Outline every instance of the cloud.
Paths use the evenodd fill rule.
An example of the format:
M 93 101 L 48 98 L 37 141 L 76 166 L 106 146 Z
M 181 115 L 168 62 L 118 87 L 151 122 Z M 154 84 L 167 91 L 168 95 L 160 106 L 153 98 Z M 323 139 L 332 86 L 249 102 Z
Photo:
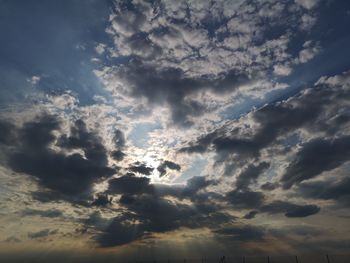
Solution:
M 316 7 L 319 2 L 319 0 L 295 0 L 296 3 L 307 9 L 311 9 L 315 7 Z
M 112 203 L 113 198 L 108 196 L 109 195 L 105 194 L 99 193 L 101 194 L 98 194 L 96 198 L 95 198 L 91 204 L 93 206 L 105 206 Z
M 21 215 L 24 216 L 38 216 L 42 217 L 53 218 L 62 217 L 63 215 L 62 211 L 55 209 L 42 210 L 30 209 L 26 209 L 22 211 L 21 210 Z
M 242 217 L 245 219 L 251 219 L 255 218 L 255 217 L 259 212 L 254 210 L 249 212 Z
M 315 205 L 299 205 L 288 202 L 282 201 L 275 201 L 271 203 L 263 206 L 259 209 L 263 212 L 264 212 L 272 214 L 279 213 L 284 213 L 286 217 L 305 217 L 310 216 L 316 214 L 320 211 L 320 207 L 319 207 Z
M 270 164 L 266 162 L 263 162 L 257 165 L 252 164 L 250 165 L 239 174 L 236 181 L 236 185 L 237 189 L 247 189 L 249 185 L 257 179 L 265 170 L 269 168 Z
M 261 206 L 264 200 L 264 196 L 263 193 L 259 192 L 244 190 L 235 190 L 228 192 L 226 196 L 228 201 L 235 207 L 240 209 L 244 209 L 257 208 Z
M 349 160 L 350 148 L 350 136 L 345 136 L 334 139 L 323 139 L 321 138 L 310 141 L 302 145 L 295 158 L 288 166 L 284 175 L 283 175 L 281 180 L 285 189 L 287 189 L 296 184 L 308 179 L 315 177 L 323 172 L 332 170 L 338 167 L 348 160 Z
M 119 204 L 125 211 L 121 216 L 115 217 L 110 224 L 98 216 L 92 221 L 83 222 L 88 225 L 108 225 L 108 227 L 98 227 L 103 232 L 95 237 L 100 246 L 112 246 L 127 243 L 144 238 L 155 233 L 160 233 L 172 231 L 183 227 L 194 228 L 199 228 L 206 227 L 211 229 L 219 225 L 233 221 L 235 217 L 220 211 L 220 205 L 212 202 L 207 198 L 211 195 L 204 189 L 215 182 L 200 176 L 196 176 L 188 180 L 186 185 L 175 186 L 160 184 L 151 184 L 149 177 L 139 177 L 131 174 L 127 174 L 110 180 L 107 193 L 120 195 Z M 192 201 L 189 203 L 183 203 L 178 201 L 184 199 Z M 120 238 L 116 233 L 121 234 Z
M 58 138 L 54 135 L 54 132 L 61 132 L 60 122 L 56 116 L 50 115 L 42 115 L 34 120 L 24 123 L 23 126 L 13 131 L 16 136 L 16 143 L 13 151 L 9 153 L 7 163 L 10 168 L 17 172 L 23 172 L 39 179 L 40 184 L 58 193 L 52 197 L 64 196 L 75 199 L 86 194 L 91 191 L 94 183 L 113 174 L 115 170 L 107 166 L 107 153 L 98 136 L 91 132 L 87 131 L 86 127 L 83 121 L 79 120 L 74 123 L 71 128 L 71 136 L 63 135 Z M 84 154 L 76 153 L 67 154 L 63 150 L 76 150 L 80 149 Z M 57 138 L 57 146 L 61 148 L 61 152 L 51 149 L 52 145 L 54 144 Z
M 105 230 L 101 234 L 96 236 L 95 239 L 99 245 L 99 246 L 104 247 L 111 247 L 126 244 L 140 238 L 144 235 L 144 231 L 141 229 L 139 229 L 139 224 L 135 223 L 124 222 L 117 218 L 114 218 Z
M 298 185 L 297 193 L 305 198 L 321 199 L 328 200 L 337 200 L 339 204 L 346 205 L 344 206 L 349 206 L 350 202 L 350 194 L 348 190 L 350 186 L 350 178 L 345 177 L 340 179 L 327 179 L 323 181 L 305 182 Z
M 348 152 L 346 147 L 348 142 L 349 115 L 347 110 L 348 106 L 347 98 L 349 97 L 348 79 L 345 73 L 337 77 L 321 78 L 313 88 L 309 88 L 286 100 L 266 105 L 247 114 L 238 119 L 226 122 L 214 130 L 203 134 L 194 139 L 188 141 L 184 146 L 179 149 L 179 153 L 215 153 L 215 165 L 224 165 L 223 174 L 230 175 L 234 173 L 233 169 L 239 170 L 246 166 L 248 176 L 244 175 L 244 169 L 242 177 L 238 174 L 237 183 L 245 187 L 251 183 L 255 182 L 254 173 L 250 176 L 248 167 L 263 162 L 270 158 L 279 162 L 280 167 L 286 167 L 285 171 L 281 170 L 281 182 L 286 190 L 293 185 L 314 177 L 325 171 L 332 170 L 347 161 Z
M 37 232 L 30 232 L 28 233 L 28 237 L 31 239 L 38 239 L 48 237 L 49 235 L 53 235 L 57 233 L 58 231 L 57 229 L 53 230 L 48 229 L 45 229 L 41 230 Z
M 14 140 L 14 136 L 12 132 L 15 127 L 13 124 L 7 121 L 0 119 L 0 144 L 6 145 L 10 145 Z
M 293 45 L 297 52 L 290 52 L 290 46 L 298 29 L 298 23 L 302 21 L 303 28 L 309 27 L 316 22 L 316 17 L 311 17 L 308 11 L 299 9 L 288 1 L 254 1 L 250 3 L 243 1 L 217 1 L 213 3 L 187 3 L 183 1 L 175 5 L 167 0 L 154 3 L 144 2 L 134 2 L 127 4 L 115 1 L 107 30 L 115 44 L 100 44 L 96 47 L 100 52 L 108 50 L 109 57 L 120 59 L 121 63 L 115 63 L 112 58 L 108 66 L 103 65 L 100 70 L 94 71 L 116 99 L 122 97 L 132 101 L 147 102 L 148 108 L 153 109 L 157 106 L 166 107 L 170 114 L 171 122 L 178 126 L 188 127 L 194 124 L 194 118 L 217 110 L 219 101 L 243 93 L 248 93 L 254 83 L 266 81 L 265 76 L 274 72 L 278 76 L 290 75 L 298 58 L 297 54 L 303 48 Z M 270 91 L 275 90 L 276 85 L 270 85 L 266 90 L 254 88 L 254 95 L 261 98 Z M 205 92 L 210 93 L 212 104 L 196 98 Z M 303 60 L 317 54 L 310 49 L 303 52 Z M 310 7 L 314 5 L 310 2 L 304 6 Z M 270 34 L 274 29 L 278 34 Z M 128 107 L 134 107 L 133 102 Z
M 127 194 L 137 194 L 146 193 L 153 190 L 149 183 L 150 179 L 146 177 L 135 177 L 137 176 L 130 174 L 128 174 L 123 176 L 109 180 L 109 185 L 108 192 L 112 193 Z
M 181 170 L 181 166 L 178 164 L 171 161 L 166 160 L 162 162 L 157 168 L 157 169 L 159 172 L 160 173 L 160 177 L 164 176 L 166 173 L 166 169 L 174 170 L 179 171 Z
M 224 93 L 238 88 L 240 86 L 252 82 L 252 77 L 247 74 L 234 70 L 220 74 L 213 79 L 209 78 L 192 77 L 186 76 L 184 72 L 178 68 L 157 68 L 151 65 L 136 59 L 130 61 L 129 65 L 123 65 L 113 70 L 113 74 L 117 78 L 119 82 L 128 87 L 128 91 L 130 96 L 138 98 L 146 98 L 150 104 L 165 104 L 169 106 L 172 114 L 172 119 L 175 124 L 187 126 L 192 124 L 187 117 L 190 116 L 197 116 L 203 113 L 206 109 L 200 104 L 202 103 L 190 97 L 200 91 L 210 90 L 219 93 Z
M 271 191 L 277 188 L 279 185 L 280 184 L 276 183 L 267 182 L 268 183 L 264 183 L 262 186 L 261 184 L 261 189 L 267 191 Z
M 136 163 L 128 168 L 131 172 L 137 173 L 145 175 L 151 175 L 154 169 L 153 167 L 150 167 L 145 164 L 137 162 L 138 163 Z

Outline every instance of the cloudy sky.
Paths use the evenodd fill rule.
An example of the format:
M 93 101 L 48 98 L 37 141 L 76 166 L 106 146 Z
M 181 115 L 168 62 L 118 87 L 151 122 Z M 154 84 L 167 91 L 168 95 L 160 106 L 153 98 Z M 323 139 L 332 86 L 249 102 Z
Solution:
M 350 3 L 346 0 L 248 0 L 187 1 L 155 0 L 146 1 L 78 0 L 1 0 L 0 5 L 0 246 L 2 257 L 37 255 L 41 258 L 83 255 L 115 256 L 132 260 L 172 257 L 180 258 L 225 255 L 344 253 L 350 248 L 350 60 Z

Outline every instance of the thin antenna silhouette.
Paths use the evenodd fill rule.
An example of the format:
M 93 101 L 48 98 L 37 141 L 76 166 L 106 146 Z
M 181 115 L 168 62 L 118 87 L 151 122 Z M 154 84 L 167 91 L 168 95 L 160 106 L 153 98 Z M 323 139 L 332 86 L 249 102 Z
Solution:
M 243 263 L 245 263 L 245 256 L 243 256 Z
M 330 260 L 328 254 L 326 254 L 327 263 L 330 263 Z
M 268 255 L 267 258 L 267 262 L 270 263 L 270 259 Z
M 296 262 L 297 263 L 299 263 L 298 258 L 298 256 L 295 256 Z

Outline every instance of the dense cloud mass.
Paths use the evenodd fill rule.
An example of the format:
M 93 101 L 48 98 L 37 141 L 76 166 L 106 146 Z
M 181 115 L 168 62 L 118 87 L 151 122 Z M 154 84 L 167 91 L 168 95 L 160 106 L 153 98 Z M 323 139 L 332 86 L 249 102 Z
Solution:
M 0 2 L 0 27 L 6 41 L 0 42 L 0 133 L 0 237 L 0 260 L 2 251 L 48 250 L 107 253 L 112 248 L 119 260 L 131 261 L 185 258 L 266 254 L 334 254 L 347 252 L 350 238 L 347 221 L 350 215 L 350 95 L 349 32 L 345 25 L 350 23 L 348 1 L 290 0 L 262 0 L 172 1 L 168 0 L 92 1 L 61 0 L 60 4 L 30 1 L 15 1 Z
M 39 179 L 40 183 L 44 186 L 52 190 L 71 197 L 86 194 L 92 190 L 93 183 L 107 176 L 111 176 L 115 171 L 111 168 L 107 166 L 107 153 L 105 148 L 100 142 L 100 138 L 93 133 L 87 131 L 85 124 L 81 119 L 72 124 L 70 136 L 63 135 L 56 138 L 53 132 L 60 130 L 60 122 L 56 116 L 50 115 L 43 115 L 32 121 L 24 123 L 22 127 L 13 129 L 12 132 L 16 138 L 15 149 L 9 151 L 7 163 L 14 171 L 21 172 L 31 175 Z M 55 144 L 62 149 L 72 150 L 73 149 L 79 149 L 85 154 L 75 153 L 70 154 L 63 152 L 58 152 L 52 148 L 53 144 Z

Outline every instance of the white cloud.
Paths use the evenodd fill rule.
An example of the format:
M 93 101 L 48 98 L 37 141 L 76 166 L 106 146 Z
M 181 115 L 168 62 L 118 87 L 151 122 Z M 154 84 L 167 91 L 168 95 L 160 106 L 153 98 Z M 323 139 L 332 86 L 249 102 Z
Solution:
M 39 83 L 39 82 L 41 79 L 41 77 L 39 76 L 33 75 L 35 76 L 33 76 L 29 79 L 26 80 L 34 86 Z
M 307 41 L 303 44 L 303 48 L 304 49 L 300 50 L 298 57 L 295 59 L 295 63 L 297 64 L 302 63 L 300 64 L 305 63 L 311 60 L 312 59 L 321 52 L 321 48 L 319 44 L 312 41 Z
M 276 64 L 278 65 L 274 65 L 274 74 L 281 76 L 285 76 L 289 75 L 292 71 L 292 69 L 289 65 L 281 64 Z
M 295 0 L 296 3 L 307 9 L 311 9 L 317 6 L 319 2 L 319 0 Z

